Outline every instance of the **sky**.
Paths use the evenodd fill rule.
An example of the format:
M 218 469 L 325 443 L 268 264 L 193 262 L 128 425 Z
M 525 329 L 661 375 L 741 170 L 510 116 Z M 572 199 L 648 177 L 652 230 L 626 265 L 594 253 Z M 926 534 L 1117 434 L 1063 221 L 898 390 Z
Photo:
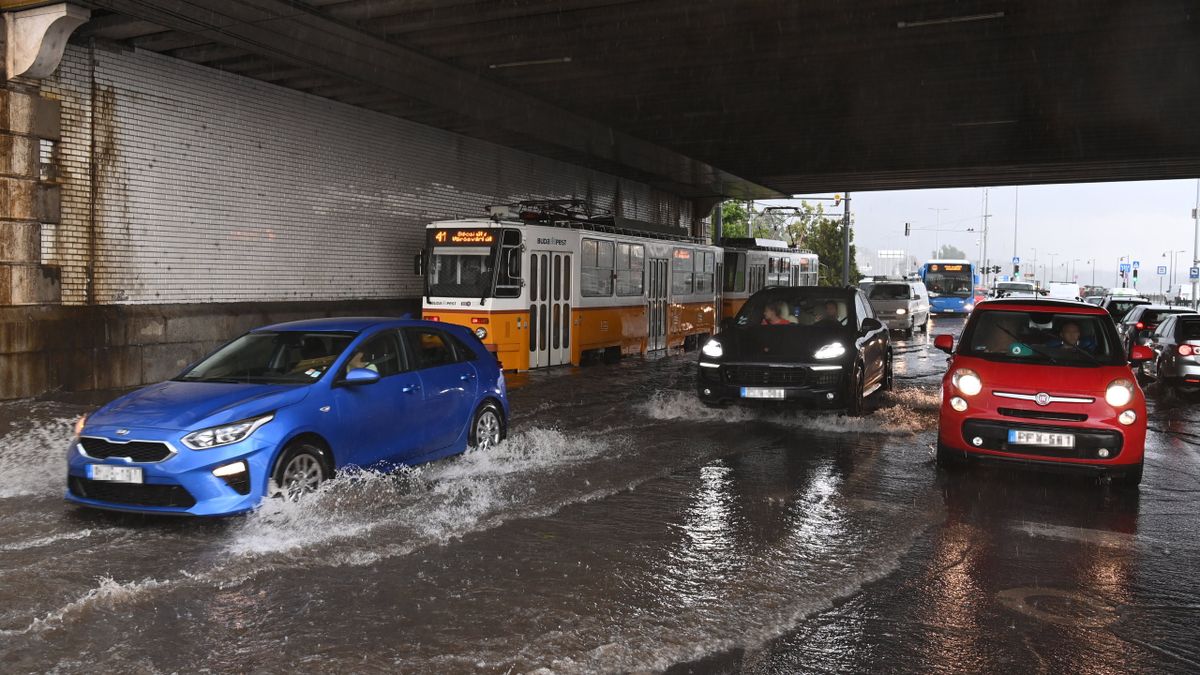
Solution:
M 1193 254 L 1194 221 L 1191 216 L 1197 198 L 1197 180 L 1131 182 L 992 187 L 988 189 L 988 258 L 992 264 L 1000 264 L 1010 274 L 1014 247 L 1014 221 L 1017 227 L 1016 250 L 1026 272 L 1036 256 L 1038 266 L 1055 265 L 1055 280 L 1068 281 L 1072 273 L 1062 263 L 1073 264 L 1080 284 L 1091 284 L 1092 266 L 1087 261 L 1094 258 L 1097 284 L 1113 286 L 1121 256 L 1130 256 L 1141 264 L 1138 288 L 1157 291 L 1159 278 L 1156 273 L 1157 265 L 1171 266 L 1171 250 L 1186 250 L 1176 255 L 1176 282 L 1187 283 L 1187 268 Z M 862 249 L 903 249 L 921 261 L 929 258 L 937 243 L 950 243 L 966 251 L 972 260 L 978 260 L 984 188 L 959 188 L 852 193 L 852 209 L 855 215 L 855 244 Z M 939 214 L 932 209 L 940 209 L 940 228 L 944 230 L 974 228 L 975 232 L 935 232 Z M 914 228 L 910 237 L 904 237 L 905 221 Z M 784 205 L 790 202 L 782 200 L 758 203 Z M 835 210 L 831 202 L 826 202 L 826 211 Z

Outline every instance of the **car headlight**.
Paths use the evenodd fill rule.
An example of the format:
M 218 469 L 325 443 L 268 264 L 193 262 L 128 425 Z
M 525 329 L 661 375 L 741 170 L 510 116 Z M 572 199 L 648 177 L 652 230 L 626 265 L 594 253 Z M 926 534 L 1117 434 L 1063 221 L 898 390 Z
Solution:
M 904 308 L 898 308 L 895 313 L 898 315 L 903 315 L 907 314 L 907 310 Z
M 241 441 L 249 437 L 253 432 L 273 419 L 273 413 L 259 417 L 245 420 L 230 424 L 205 429 L 193 432 L 185 436 L 182 441 L 186 446 L 194 450 L 203 450 L 227 445 Z
M 488 334 L 486 328 L 482 327 L 477 327 L 474 331 L 475 336 L 481 341 L 485 339 Z
M 715 359 L 721 358 L 723 355 L 723 348 L 720 342 L 715 339 L 711 339 L 703 345 L 701 352 L 706 356 Z
M 963 310 L 969 312 L 973 310 L 974 308 L 974 304 L 970 303 L 968 303 L 963 306 Z
M 952 383 L 960 392 L 967 396 L 973 396 L 979 394 L 982 390 L 982 383 L 977 373 L 969 369 L 962 368 L 955 371 L 952 377 Z
M 1133 399 L 1134 393 L 1134 385 L 1130 380 L 1124 379 L 1118 379 L 1109 384 L 1105 393 L 1105 399 L 1108 404 L 1114 407 L 1118 407 L 1126 405 Z
M 74 436 L 78 438 L 81 434 L 86 424 L 87 419 L 88 415 L 82 415 L 76 422 L 74 426 Z
M 815 353 L 815 358 L 821 360 L 832 359 L 840 357 L 844 355 L 846 351 L 844 345 L 839 342 L 834 342 L 821 347 Z

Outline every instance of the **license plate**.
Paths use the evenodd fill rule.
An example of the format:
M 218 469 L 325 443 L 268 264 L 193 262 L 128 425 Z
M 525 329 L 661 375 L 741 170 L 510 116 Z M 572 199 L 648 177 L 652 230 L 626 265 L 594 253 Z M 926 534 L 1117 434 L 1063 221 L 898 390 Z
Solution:
M 1022 430 L 1008 430 L 1008 443 L 1014 445 L 1031 445 L 1064 448 L 1073 448 L 1075 444 L 1075 436 L 1071 434 L 1041 432 Z
M 741 387 L 741 398 L 764 399 L 785 399 L 785 390 L 781 388 Z
M 100 465 L 94 464 L 88 466 L 88 478 L 93 480 L 123 483 L 135 483 L 139 484 L 143 483 L 143 472 L 141 467 L 127 467 L 107 465 Z

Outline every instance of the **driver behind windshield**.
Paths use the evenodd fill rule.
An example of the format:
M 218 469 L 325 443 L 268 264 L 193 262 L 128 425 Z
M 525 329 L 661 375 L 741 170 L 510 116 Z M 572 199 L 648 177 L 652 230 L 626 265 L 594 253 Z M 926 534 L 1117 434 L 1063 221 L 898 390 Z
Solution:
M 1057 339 L 1053 339 L 1048 342 L 1049 346 L 1067 349 L 1077 349 L 1092 353 L 1096 348 L 1096 341 L 1089 337 L 1084 337 L 1079 323 L 1074 321 L 1065 321 L 1059 327 Z

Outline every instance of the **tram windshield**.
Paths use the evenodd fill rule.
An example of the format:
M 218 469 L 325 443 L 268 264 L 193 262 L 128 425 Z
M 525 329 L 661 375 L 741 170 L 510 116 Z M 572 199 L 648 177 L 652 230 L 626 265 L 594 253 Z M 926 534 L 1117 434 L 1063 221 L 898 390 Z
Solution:
M 489 247 L 449 248 L 434 247 L 431 253 L 428 270 L 428 293 L 433 296 L 456 297 L 486 297 L 491 295 L 495 261 L 494 249 Z
M 519 297 L 521 286 L 520 232 L 513 230 L 473 229 L 430 229 L 428 233 L 427 245 L 426 294 L 430 296 L 451 297 Z

